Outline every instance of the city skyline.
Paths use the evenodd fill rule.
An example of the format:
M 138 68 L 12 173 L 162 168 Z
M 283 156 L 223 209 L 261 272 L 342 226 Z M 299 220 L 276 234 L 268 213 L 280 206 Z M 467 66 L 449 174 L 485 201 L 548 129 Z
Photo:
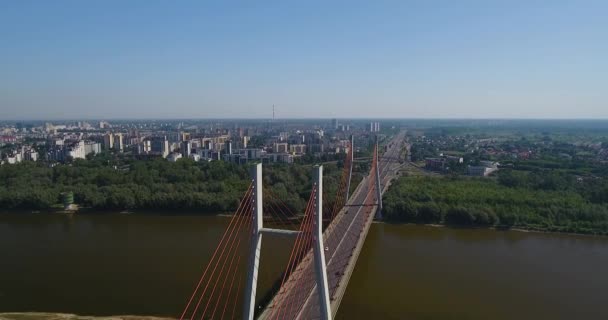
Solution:
M 521 1 L 503 4 L 468 1 L 456 4 L 444 1 L 433 4 L 418 2 L 377 2 L 357 5 L 315 2 L 293 5 L 282 3 L 247 4 L 235 7 L 220 3 L 107 2 L 85 3 L 62 1 L 51 3 L 22 1 L 0 3 L 0 37 L 5 44 L 0 56 L 0 117 L 4 120 L 118 119 L 235 119 L 270 119 L 275 103 L 277 119 L 385 118 L 422 119 L 608 119 L 608 97 L 603 84 L 608 82 L 608 40 L 607 5 L 599 1 L 530 3 Z

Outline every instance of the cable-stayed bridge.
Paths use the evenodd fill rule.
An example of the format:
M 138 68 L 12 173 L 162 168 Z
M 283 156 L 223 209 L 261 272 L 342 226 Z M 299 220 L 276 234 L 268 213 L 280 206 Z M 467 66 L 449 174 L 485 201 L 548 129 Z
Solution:
M 396 174 L 403 145 L 404 133 L 400 133 L 385 145 L 386 150 L 381 157 L 376 141 L 369 172 L 351 193 L 354 147 L 352 138 L 335 199 L 332 203 L 324 203 L 323 180 L 323 166 L 314 166 L 312 188 L 305 212 L 301 214 L 294 213 L 282 199 L 263 185 L 261 163 L 252 167 L 252 180 L 227 228 L 185 307 L 179 319 L 222 319 L 226 318 L 259 319 L 332 319 L 337 312 L 374 217 L 381 218 L 382 194 Z M 256 305 L 257 285 L 261 249 L 265 234 L 274 234 L 296 238 L 281 279 L 277 279 L 278 289 L 263 309 Z

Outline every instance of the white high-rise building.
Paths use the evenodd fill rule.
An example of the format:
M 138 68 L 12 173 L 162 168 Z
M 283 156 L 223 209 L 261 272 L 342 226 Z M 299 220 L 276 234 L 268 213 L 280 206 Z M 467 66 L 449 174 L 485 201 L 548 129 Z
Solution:
M 86 157 L 85 145 L 84 141 L 80 141 L 71 146 L 66 149 L 66 154 L 72 158 L 73 159 L 85 159 Z
M 86 155 L 91 154 L 97 154 L 101 153 L 101 144 L 97 142 L 86 142 L 85 145 L 85 153 Z

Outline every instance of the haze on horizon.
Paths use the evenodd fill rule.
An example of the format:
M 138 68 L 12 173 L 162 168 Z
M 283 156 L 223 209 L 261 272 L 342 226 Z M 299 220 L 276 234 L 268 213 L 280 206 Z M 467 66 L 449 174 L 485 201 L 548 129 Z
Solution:
M 61 1 L 0 1 L 0 120 L 26 119 L 129 118 L 269 118 L 276 103 L 278 118 L 362 118 L 608 118 L 608 1 L 370 1 L 365 3 L 312 1 L 288 4 L 284 2 L 242 3 L 187 1 Z

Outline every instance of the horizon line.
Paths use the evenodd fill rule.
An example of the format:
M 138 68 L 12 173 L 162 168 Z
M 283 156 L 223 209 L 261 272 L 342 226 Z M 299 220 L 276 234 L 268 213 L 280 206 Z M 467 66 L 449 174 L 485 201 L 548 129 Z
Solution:
M 498 120 L 503 121 L 569 121 L 607 121 L 608 117 L 582 117 L 578 118 L 574 117 L 571 118 L 553 117 L 523 118 L 511 117 L 486 117 L 477 118 L 455 117 L 410 117 L 404 118 L 382 117 L 346 117 L 342 118 L 338 117 L 287 117 L 283 118 L 249 117 L 213 117 L 205 118 L 201 117 L 181 118 L 162 118 L 146 117 L 138 118 L 134 117 L 114 118 L 56 118 L 6 119 L 0 120 L 0 123 L 13 122 L 42 121 L 123 121 L 128 120 L 155 121 L 179 121 L 188 120 L 192 121 L 203 120 L 209 121 L 220 120 L 253 120 L 260 121 L 264 120 L 268 121 L 295 120 L 330 120 L 334 119 L 343 120 L 355 120 L 359 121 L 366 120 L 387 120 L 391 121 L 408 120 L 474 120 L 485 121 L 489 120 L 494 121 Z

